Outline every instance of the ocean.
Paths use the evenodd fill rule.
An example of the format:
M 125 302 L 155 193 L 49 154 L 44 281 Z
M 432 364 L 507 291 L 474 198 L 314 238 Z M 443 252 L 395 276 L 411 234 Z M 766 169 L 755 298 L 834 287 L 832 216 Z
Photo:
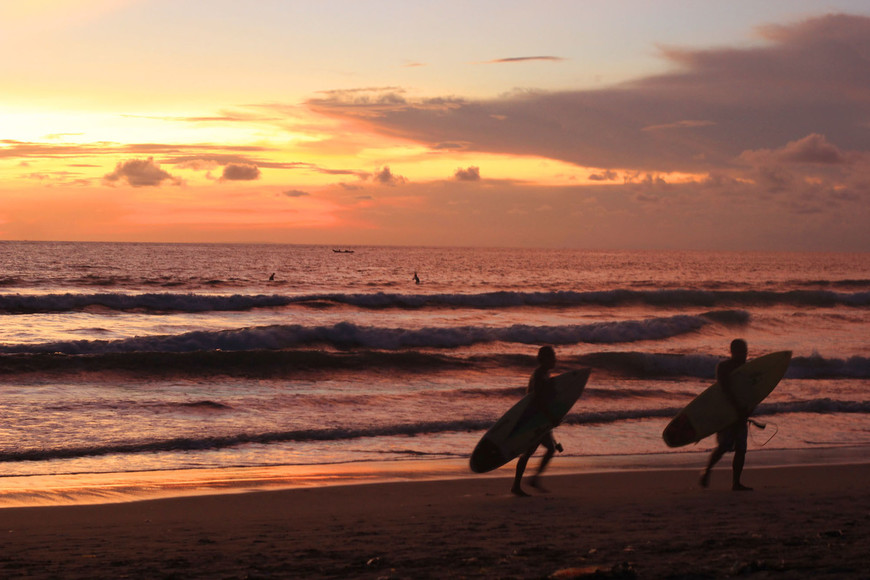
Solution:
M 394 247 L 340 247 L 284 245 L 1 242 L 0 261 L 0 486 L 38 476 L 119 474 L 158 471 L 340 465 L 466 459 L 483 432 L 524 393 L 539 345 L 553 344 L 558 356 L 557 372 L 586 366 L 593 370 L 585 393 L 556 432 L 567 458 L 576 464 L 601 462 L 667 464 L 681 457 L 700 465 L 713 440 L 678 449 L 666 448 L 660 434 L 670 417 L 711 383 L 732 338 L 746 338 L 751 357 L 784 349 L 794 353 L 786 378 L 754 414 L 768 429 L 751 429 L 749 466 L 755 451 L 772 450 L 865 455 L 870 446 L 870 254 L 758 253 Z

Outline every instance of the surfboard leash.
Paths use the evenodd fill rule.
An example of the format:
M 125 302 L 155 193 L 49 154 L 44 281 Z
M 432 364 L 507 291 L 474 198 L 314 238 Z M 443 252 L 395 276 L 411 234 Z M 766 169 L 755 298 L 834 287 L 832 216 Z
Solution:
M 749 419 L 748 422 L 753 426 L 760 430 L 764 430 L 769 426 L 773 428 L 773 430 L 770 436 L 764 442 L 760 444 L 760 447 L 764 447 L 775 437 L 778 432 L 778 427 L 776 424 L 768 422 L 769 423 L 762 423 L 758 421 L 753 419 Z M 753 436 L 753 443 L 757 443 L 757 442 Z

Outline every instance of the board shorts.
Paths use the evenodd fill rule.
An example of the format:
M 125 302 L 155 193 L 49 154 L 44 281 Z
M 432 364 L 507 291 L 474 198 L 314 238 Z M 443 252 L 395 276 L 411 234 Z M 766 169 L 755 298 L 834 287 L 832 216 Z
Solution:
M 739 421 L 719 432 L 718 431 L 717 436 L 718 449 L 723 452 L 739 451 L 744 453 L 747 449 L 748 429 L 748 421 Z

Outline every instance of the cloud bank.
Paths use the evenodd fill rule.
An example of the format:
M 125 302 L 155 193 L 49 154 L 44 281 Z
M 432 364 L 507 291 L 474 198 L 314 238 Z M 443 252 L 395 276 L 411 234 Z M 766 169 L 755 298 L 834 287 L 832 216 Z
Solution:
M 377 131 L 425 143 L 434 148 L 444 143 L 462 143 L 465 150 L 546 157 L 592 167 L 624 167 L 652 171 L 705 171 L 732 163 L 744 151 L 776 148 L 811 135 L 824 135 L 828 141 L 847 150 L 866 150 L 870 138 L 870 17 L 830 14 L 788 26 L 769 26 L 758 29 L 764 44 L 750 47 L 697 50 L 663 47 L 660 54 L 671 63 L 674 71 L 605 89 L 552 92 L 521 92 L 495 99 L 475 100 L 446 97 L 410 101 L 394 88 L 379 94 L 334 92 L 308 102 L 314 109 L 330 115 L 364 121 Z
M 587 173 L 588 184 L 575 187 L 528 188 L 512 182 L 481 182 L 475 198 L 463 187 L 443 210 L 444 229 L 464 231 L 457 207 L 486 216 L 494 225 L 503 214 L 507 230 L 519 235 L 523 226 L 530 229 L 516 243 L 535 243 L 534 232 L 545 233 L 538 243 L 647 247 L 687 247 L 751 249 L 870 249 L 870 114 L 870 17 L 833 13 L 786 25 L 763 26 L 757 30 L 760 44 L 702 50 L 661 46 L 660 53 L 671 65 L 670 72 L 596 90 L 518 91 L 489 100 L 448 96 L 411 99 L 396 86 L 378 95 L 377 91 L 328 93 L 307 103 L 316 111 L 340 119 L 364 124 L 376 132 L 424 144 L 434 152 L 445 151 L 542 157 L 598 169 Z M 479 181 L 479 167 L 458 168 L 451 181 Z M 509 216 L 525 216 L 521 224 L 509 223 Z M 419 189 L 422 197 L 435 189 Z M 447 190 L 436 190 L 442 201 Z M 432 208 L 439 203 L 431 193 Z

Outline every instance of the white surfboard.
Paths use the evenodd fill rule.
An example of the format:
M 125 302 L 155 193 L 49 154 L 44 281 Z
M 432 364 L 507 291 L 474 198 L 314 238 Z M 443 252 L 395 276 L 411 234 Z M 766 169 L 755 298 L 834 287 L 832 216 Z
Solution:
M 694 443 L 727 427 L 739 419 L 737 412 L 727 398 L 720 385 L 717 381 L 700 394 L 678 413 L 666 427 L 662 436 L 668 447 L 677 447 Z M 783 377 L 788 367 L 791 357 L 791 351 L 781 351 L 762 356 L 746 363 L 734 370 L 731 375 L 732 391 L 741 406 L 751 411 L 772 392 Z

